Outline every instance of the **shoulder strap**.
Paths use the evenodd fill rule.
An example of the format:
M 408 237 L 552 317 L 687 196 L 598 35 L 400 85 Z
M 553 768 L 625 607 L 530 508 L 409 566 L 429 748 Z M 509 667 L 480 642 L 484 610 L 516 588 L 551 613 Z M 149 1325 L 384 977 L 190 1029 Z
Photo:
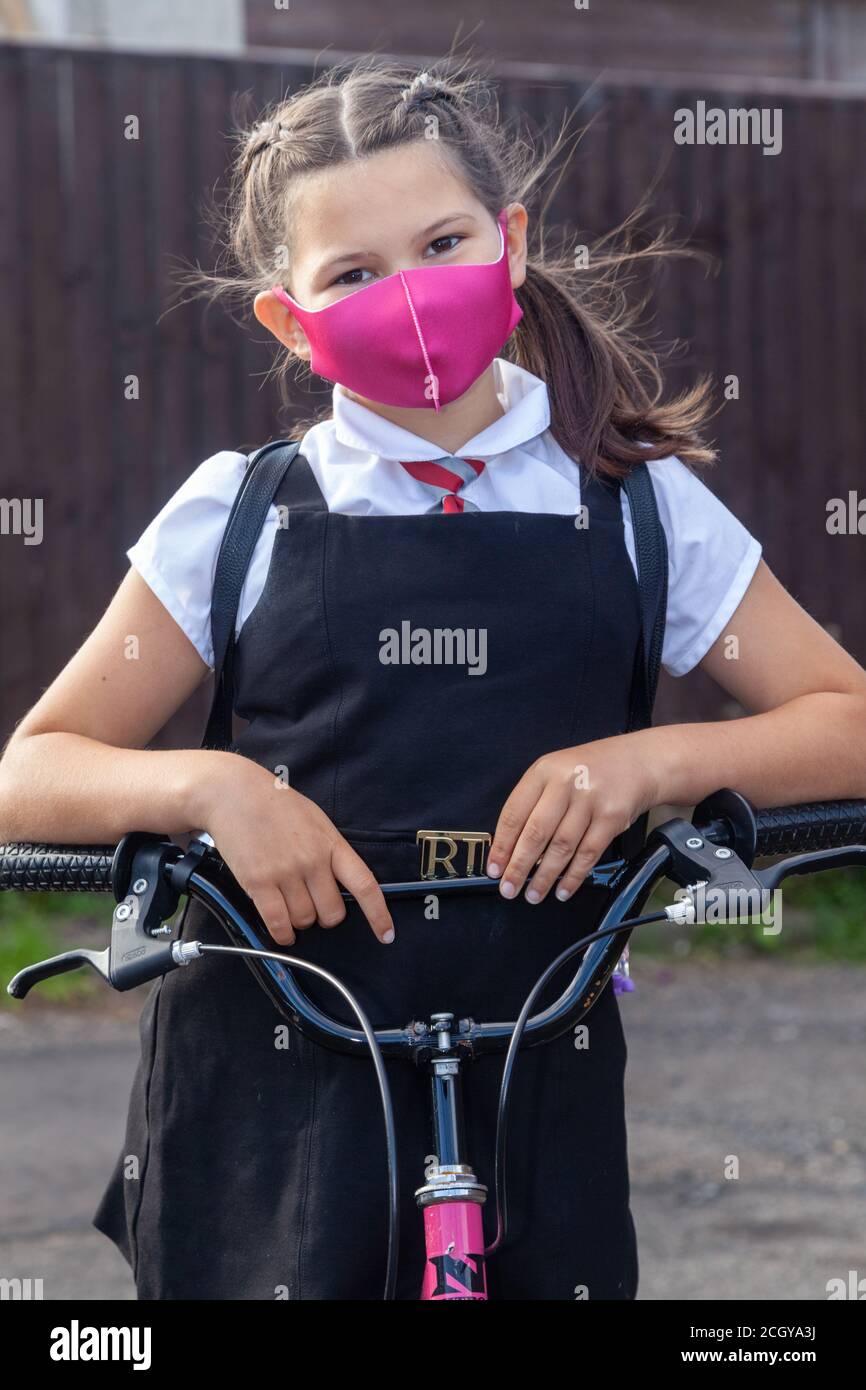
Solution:
M 666 537 L 660 519 L 650 471 L 645 463 L 640 463 L 621 481 L 629 503 L 633 529 L 640 595 L 641 621 L 640 668 L 634 687 L 628 728 L 645 727 L 650 724 L 659 675 L 667 609 L 668 562 Z
M 243 586 L 250 561 L 273 499 L 288 468 L 298 453 L 300 444 L 282 440 L 270 443 L 250 456 L 248 466 L 229 515 L 217 558 L 211 603 L 211 626 L 214 655 L 214 696 L 202 743 L 203 748 L 228 748 L 232 740 L 233 676 L 236 620 Z

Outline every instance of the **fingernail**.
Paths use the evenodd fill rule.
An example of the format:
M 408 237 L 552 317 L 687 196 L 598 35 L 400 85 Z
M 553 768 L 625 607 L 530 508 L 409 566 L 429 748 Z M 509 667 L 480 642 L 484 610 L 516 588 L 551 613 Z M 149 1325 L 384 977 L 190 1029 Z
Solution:
M 513 897 L 517 891 L 515 885 L 509 881 L 505 880 L 501 885 L 500 890 L 502 896 L 509 899 Z
M 532 904 L 537 904 L 540 900 L 540 895 L 536 889 L 528 889 L 525 895 L 527 901 Z
M 556 898 L 560 901 L 567 901 L 570 895 L 568 890 L 563 888 L 558 888 L 556 891 Z
M 501 868 L 497 863 L 488 861 L 487 866 L 487 875 L 490 877 L 496 877 L 501 873 Z
M 380 939 L 385 944 L 391 944 L 395 938 L 395 933 L 394 929 L 389 929 L 384 933 Z

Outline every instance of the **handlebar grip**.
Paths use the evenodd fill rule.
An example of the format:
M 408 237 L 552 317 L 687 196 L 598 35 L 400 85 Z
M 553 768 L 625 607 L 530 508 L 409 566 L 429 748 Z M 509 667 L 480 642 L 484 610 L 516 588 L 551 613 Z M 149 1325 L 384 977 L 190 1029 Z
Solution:
M 115 851 L 114 847 L 98 846 L 69 846 L 26 844 L 10 844 L 0 846 L 0 891 L 7 890 L 19 892 L 112 892 L 112 867 Z
M 771 855 L 804 852 L 855 844 L 866 844 L 866 800 L 839 800 L 764 809 L 756 812 L 757 838 L 756 855 Z

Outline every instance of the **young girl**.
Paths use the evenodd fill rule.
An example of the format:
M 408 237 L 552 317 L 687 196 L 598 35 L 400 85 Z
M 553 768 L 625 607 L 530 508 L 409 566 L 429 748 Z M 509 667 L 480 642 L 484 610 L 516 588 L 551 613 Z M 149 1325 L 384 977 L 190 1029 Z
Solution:
M 16 730 L 0 768 L 0 839 L 108 843 L 130 830 L 209 833 L 277 942 L 324 964 L 354 988 L 376 1025 L 398 1026 L 444 1009 L 480 1019 L 513 1018 L 542 967 L 596 922 L 605 892 L 585 882 L 589 870 L 653 805 L 691 804 L 727 784 L 761 805 L 864 795 L 866 674 L 787 594 L 760 559 L 760 546 L 691 471 L 711 456 L 698 437 L 707 391 L 664 404 L 654 360 L 584 298 L 581 283 L 530 257 L 515 143 L 470 83 L 372 63 L 334 72 L 283 104 L 245 139 L 235 174 L 231 230 L 240 288 L 283 349 L 334 383 L 332 415 L 306 430 L 262 531 L 242 590 L 234 687 L 236 712 L 248 722 L 231 750 L 154 751 L 145 746 L 210 672 L 210 593 L 220 539 L 247 460 L 231 450 L 202 462 L 129 551 L 132 567 L 96 629 Z M 292 1037 L 288 1049 L 277 1044 L 279 1016 L 248 970 L 215 955 L 155 986 L 142 1015 L 142 1057 L 132 1094 L 126 1145 L 95 1220 L 130 1259 L 141 1299 L 376 1299 L 385 1261 L 384 1153 L 373 1068 Z M 568 1035 L 522 1056 L 516 1073 L 509 1169 L 513 1239 L 490 1264 L 491 1297 L 512 1299 L 633 1299 L 638 1284 L 623 1108 L 624 1039 L 613 989 L 605 989 L 590 1018 L 588 1048 Z M 677 677 L 699 665 L 749 712 L 737 721 L 651 728 L 629 723 L 640 631 L 634 538 L 622 477 L 648 462 L 670 558 L 663 666 Z M 387 907 L 377 883 L 418 877 L 416 830 L 451 827 L 493 834 L 486 868 L 502 885 L 489 899 L 442 899 L 434 921 L 414 902 Z M 417 1299 L 423 1254 L 412 1192 L 429 1145 L 427 1081 L 409 1065 L 392 1063 L 404 1202 L 400 1298 Z M 500 1057 L 467 1069 L 468 1150 L 489 1185 Z M 463 632 L 465 660 L 405 659 L 394 633 Z M 205 913 L 187 910 L 184 936 L 224 939 Z M 330 1013 L 352 1020 L 329 990 L 304 984 Z M 139 637 L 139 660 L 125 659 L 128 634 Z M 360 902 L 345 912 L 341 886 Z

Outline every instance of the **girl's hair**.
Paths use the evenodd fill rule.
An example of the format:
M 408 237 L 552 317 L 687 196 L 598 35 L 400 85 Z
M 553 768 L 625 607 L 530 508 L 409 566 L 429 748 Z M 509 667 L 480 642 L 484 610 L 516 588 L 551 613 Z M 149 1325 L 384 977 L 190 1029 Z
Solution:
M 510 201 L 529 203 L 571 138 L 568 119 L 556 139 L 543 147 L 523 129 L 500 120 L 496 98 L 476 74 L 448 66 L 447 75 L 420 74 L 398 62 L 373 57 L 335 66 L 290 98 L 273 105 L 254 126 L 240 129 L 226 206 L 217 213 L 222 252 L 215 274 L 194 273 L 185 280 L 200 292 L 241 303 L 248 312 L 249 299 L 286 274 L 278 256 L 291 258 L 292 218 L 299 209 L 300 175 L 425 138 L 439 151 L 494 218 Z M 553 257 L 545 251 L 543 215 L 550 194 L 537 219 L 534 251 L 529 255 L 525 283 L 515 293 L 524 314 L 502 354 L 548 383 L 552 433 L 565 452 L 593 471 L 622 477 L 637 461 L 678 455 L 687 465 L 702 465 L 716 457 L 698 432 L 709 415 L 710 382 L 705 378 L 673 400 L 664 401 L 658 353 L 639 341 L 635 328 L 648 296 L 631 305 L 624 286 L 633 282 L 621 272 L 688 252 L 663 229 L 641 248 L 634 245 L 633 232 L 647 205 L 641 205 L 622 226 L 589 248 L 588 268 L 577 269 L 565 251 Z M 298 359 L 282 352 L 274 366 L 287 402 L 286 376 Z M 308 425 L 296 423 L 292 436 L 301 437 Z

